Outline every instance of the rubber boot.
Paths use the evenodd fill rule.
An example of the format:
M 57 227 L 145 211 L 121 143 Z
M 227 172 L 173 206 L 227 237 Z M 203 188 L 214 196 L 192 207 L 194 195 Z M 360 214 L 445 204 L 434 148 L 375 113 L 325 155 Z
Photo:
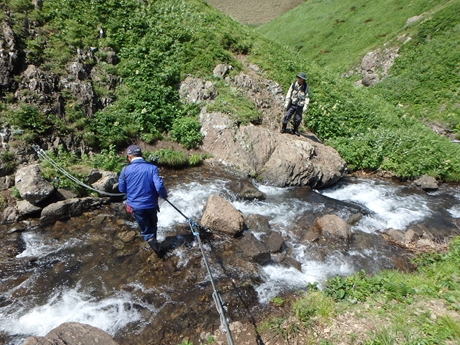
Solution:
M 286 132 L 286 128 L 287 124 L 283 123 L 282 126 L 281 130 L 280 131 L 281 133 L 285 133 Z
M 147 242 L 150 246 L 155 252 L 159 252 L 160 248 L 160 246 L 156 239 L 153 238 L 147 241 Z
M 297 124 L 295 124 L 293 129 L 293 133 L 298 136 L 300 136 L 299 131 L 298 133 L 298 129 L 299 125 Z

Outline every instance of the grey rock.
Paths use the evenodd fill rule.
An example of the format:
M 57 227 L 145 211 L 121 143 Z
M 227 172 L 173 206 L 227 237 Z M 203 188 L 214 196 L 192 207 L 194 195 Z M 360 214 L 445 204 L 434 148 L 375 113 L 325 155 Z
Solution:
M 71 345 L 94 344 L 114 345 L 118 345 L 109 334 L 98 328 L 89 325 L 72 322 L 64 323 L 52 330 L 44 337 L 31 337 L 27 338 L 23 345 Z
M 346 173 L 346 163 L 335 150 L 316 141 L 305 137 L 294 137 L 257 126 L 250 125 L 244 126 L 236 126 L 226 115 L 219 113 L 208 113 L 203 110 L 200 116 L 201 130 L 204 135 L 202 149 L 212 155 L 215 162 L 225 165 L 227 169 L 231 169 L 238 174 L 248 176 L 259 176 L 261 183 L 277 186 L 298 186 L 307 185 L 313 188 L 319 188 L 326 187 L 335 183 Z
M 180 87 L 179 91 L 179 95 L 182 101 L 188 103 L 196 103 L 213 100 L 217 95 L 217 90 L 214 86 L 210 81 L 204 81 L 198 78 L 187 77 Z
M 418 179 L 414 181 L 414 185 L 424 190 L 425 191 L 435 191 L 439 189 L 439 186 L 435 178 L 430 176 L 424 175 Z
M 244 218 L 244 222 L 246 226 L 246 228 L 254 232 L 260 232 L 268 234 L 269 230 L 270 232 L 271 227 L 268 220 L 265 216 L 257 214 L 249 214 Z
M 204 207 L 203 215 L 201 221 L 201 225 L 213 231 L 226 234 L 235 237 L 243 231 L 244 222 L 244 218 L 241 212 L 237 210 L 227 201 L 221 197 L 215 194 L 211 194 L 208 198 Z
M 275 231 L 271 230 L 268 234 L 263 240 L 263 242 L 268 249 L 269 249 L 271 253 L 276 253 L 282 251 L 283 248 L 285 244 L 284 237 L 283 239 L 282 235 Z
M 31 215 L 37 213 L 38 213 L 41 211 L 41 207 L 39 207 L 35 205 L 32 204 L 26 200 L 21 200 L 16 203 L 16 206 L 19 212 L 24 215 Z
M 270 250 L 254 236 L 254 234 L 250 232 L 246 232 L 240 240 L 238 245 L 238 249 L 242 251 L 244 256 L 248 257 L 253 261 L 261 265 L 264 265 L 270 262 L 271 259 Z
M 213 73 L 213 75 L 218 78 L 224 78 L 227 73 L 232 69 L 232 66 L 230 65 L 223 64 L 219 64 L 214 68 Z
M 9 206 L 5 208 L 3 212 L 3 223 L 13 223 L 19 221 L 21 217 L 21 215 L 18 210 L 14 207 L 13 206 Z
M 352 234 L 351 233 L 350 227 L 344 220 L 339 217 L 335 215 L 326 215 L 321 217 L 316 220 L 316 224 L 320 230 L 323 236 L 328 237 L 343 239 L 347 241 L 351 239 Z
M 235 193 L 238 198 L 246 200 L 266 200 L 266 195 L 255 187 L 249 180 L 245 179 L 240 179 L 230 182 L 229 189 Z
M 40 222 L 42 224 L 48 223 L 52 223 L 58 220 L 80 215 L 86 210 L 102 205 L 105 201 L 100 198 L 85 197 L 87 198 L 77 198 L 69 199 L 50 204 L 44 208 L 41 213 Z
M 20 169 L 16 172 L 15 179 L 15 185 L 19 192 L 21 197 L 26 200 L 33 204 L 39 203 L 49 197 L 55 190 L 54 186 L 50 183 L 40 176 L 40 170 L 38 164 L 33 164 Z
M 92 183 L 92 187 L 97 190 L 99 191 L 106 192 L 112 192 L 114 189 L 114 185 L 118 183 L 118 176 L 116 172 L 102 171 L 101 176 L 96 182 Z

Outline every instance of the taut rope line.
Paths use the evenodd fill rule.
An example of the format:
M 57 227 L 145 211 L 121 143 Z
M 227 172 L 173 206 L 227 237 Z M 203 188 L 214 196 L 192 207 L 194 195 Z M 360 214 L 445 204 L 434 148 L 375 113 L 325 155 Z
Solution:
M 212 285 L 213 291 L 212 297 L 213 297 L 216 308 L 220 316 L 220 321 L 227 338 L 227 343 L 230 345 L 234 344 L 225 313 L 226 309 L 220 296 L 216 288 L 206 255 L 205 254 L 199 234 L 199 232 L 195 230 L 198 226 L 197 223 L 191 220 L 187 217 L 175 206 L 167 199 L 165 199 L 169 204 L 185 218 L 189 225 L 192 233 L 197 240 L 199 245 L 206 268 Z
M 213 290 L 212 296 L 217 310 L 220 316 L 220 321 L 227 338 L 227 343 L 230 345 L 234 345 L 227 319 L 225 313 L 226 309 L 222 300 L 216 288 L 208 261 L 204 251 L 200 237 L 199 232 L 195 230 L 198 226 L 197 223 L 191 220 L 187 217 L 174 205 L 167 199 L 165 199 L 171 206 L 185 218 L 189 225 L 192 233 L 197 241 L 210 279 Z M 37 145 L 34 144 L 33 147 L 39 157 L 50 164 L 58 171 L 77 184 L 102 195 L 111 196 L 124 196 L 126 193 L 110 193 L 103 191 L 97 190 L 90 186 L 82 182 L 73 176 L 60 166 L 42 149 Z
M 81 186 L 98 193 L 102 195 L 111 196 L 115 196 L 120 197 L 126 195 L 123 193 L 110 193 L 103 191 L 97 190 L 94 188 L 82 182 L 73 176 L 64 169 L 57 164 L 46 152 L 37 145 L 32 145 L 32 146 L 40 158 L 49 163 L 58 171 L 64 175 L 72 181 Z

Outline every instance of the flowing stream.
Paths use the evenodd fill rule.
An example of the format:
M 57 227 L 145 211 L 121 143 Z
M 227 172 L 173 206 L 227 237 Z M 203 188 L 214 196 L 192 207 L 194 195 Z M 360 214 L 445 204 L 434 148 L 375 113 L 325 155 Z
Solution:
M 9 241 L 11 234 L 16 234 L 21 249 L 18 255 L 0 260 L 0 344 L 21 344 L 29 336 L 43 336 L 62 323 L 71 321 L 89 324 L 100 328 L 112 335 L 119 344 L 145 344 L 155 333 L 158 328 L 167 327 L 164 333 L 178 331 L 172 324 L 181 322 L 185 313 L 193 313 L 188 306 L 195 300 L 206 298 L 209 293 L 208 279 L 196 243 L 186 247 L 182 246 L 168 254 L 174 267 L 165 264 L 163 272 L 153 270 L 141 248 L 143 243 L 140 238 L 116 252 L 113 245 L 117 242 L 116 232 L 118 228 L 137 229 L 134 222 L 117 217 L 120 207 L 110 206 L 78 218 L 43 227 L 32 222 L 20 231 L 13 228 L 2 229 L 2 241 Z M 256 186 L 268 197 L 263 201 L 239 201 L 228 188 L 229 181 L 235 177 L 207 168 L 197 169 L 169 174 L 163 178 L 170 195 L 169 200 L 189 218 L 199 220 L 206 200 L 213 193 L 222 195 L 245 215 L 256 214 L 265 216 L 273 229 L 283 235 L 288 248 L 287 254 L 301 264 L 301 271 L 274 263 L 259 268 L 257 279 L 247 277 L 247 273 L 236 268 L 229 269 L 230 274 L 211 259 L 214 279 L 225 281 L 219 287 L 224 288 L 228 284 L 242 287 L 256 298 L 249 308 L 262 310 L 272 297 L 293 291 L 305 290 L 308 283 L 321 283 L 326 279 L 335 275 L 348 275 L 362 269 L 369 272 L 398 267 L 395 263 L 401 256 L 402 250 L 385 242 L 376 232 L 390 228 L 406 231 L 413 224 L 421 224 L 428 229 L 434 229 L 443 235 L 459 235 L 460 213 L 460 186 L 444 185 L 436 192 L 426 193 L 410 185 L 374 179 L 346 178 L 332 188 L 316 191 L 306 188 L 277 188 L 260 185 Z M 359 212 L 364 216 L 351 226 L 355 237 L 346 250 L 334 250 L 319 258 L 312 245 L 299 241 L 299 220 L 305 217 L 315 217 L 332 213 L 346 219 Z M 166 240 L 171 228 L 184 227 L 184 218 L 164 201 L 160 204 L 159 225 L 159 240 Z M 234 301 L 230 318 L 244 318 L 248 308 Z M 219 251 L 218 247 L 204 242 L 208 252 Z M 203 274 L 188 269 L 193 263 L 202 269 Z M 245 287 L 250 279 L 252 287 Z M 225 274 L 232 278 L 225 280 Z

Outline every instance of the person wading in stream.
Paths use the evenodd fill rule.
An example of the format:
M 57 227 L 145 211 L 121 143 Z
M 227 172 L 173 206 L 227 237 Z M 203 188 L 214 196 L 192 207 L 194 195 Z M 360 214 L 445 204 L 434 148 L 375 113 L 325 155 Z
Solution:
M 130 164 L 124 168 L 121 172 L 118 180 L 119 184 L 118 188 L 120 192 L 126 193 L 126 208 L 128 212 L 133 214 L 140 228 L 140 232 L 144 239 L 158 255 L 160 251 L 160 245 L 157 240 L 157 224 L 158 220 L 157 213 L 159 212 L 158 201 L 158 197 L 167 198 L 167 192 L 156 166 L 146 161 L 142 158 L 142 152 L 139 146 L 132 145 L 127 148 L 127 158 Z
M 286 96 L 284 107 L 286 112 L 283 118 L 282 123 L 281 133 L 285 133 L 287 125 L 293 115 L 294 115 L 293 122 L 294 122 L 293 133 L 299 136 L 298 128 L 301 122 L 302 118 L 302 113 L 306 111 L 309 103 L 309 88 L 306 82 L 307 75 L 303 72 L 301 72 L 296 75 L 297 80 L 293 83 L 291 85 Z

